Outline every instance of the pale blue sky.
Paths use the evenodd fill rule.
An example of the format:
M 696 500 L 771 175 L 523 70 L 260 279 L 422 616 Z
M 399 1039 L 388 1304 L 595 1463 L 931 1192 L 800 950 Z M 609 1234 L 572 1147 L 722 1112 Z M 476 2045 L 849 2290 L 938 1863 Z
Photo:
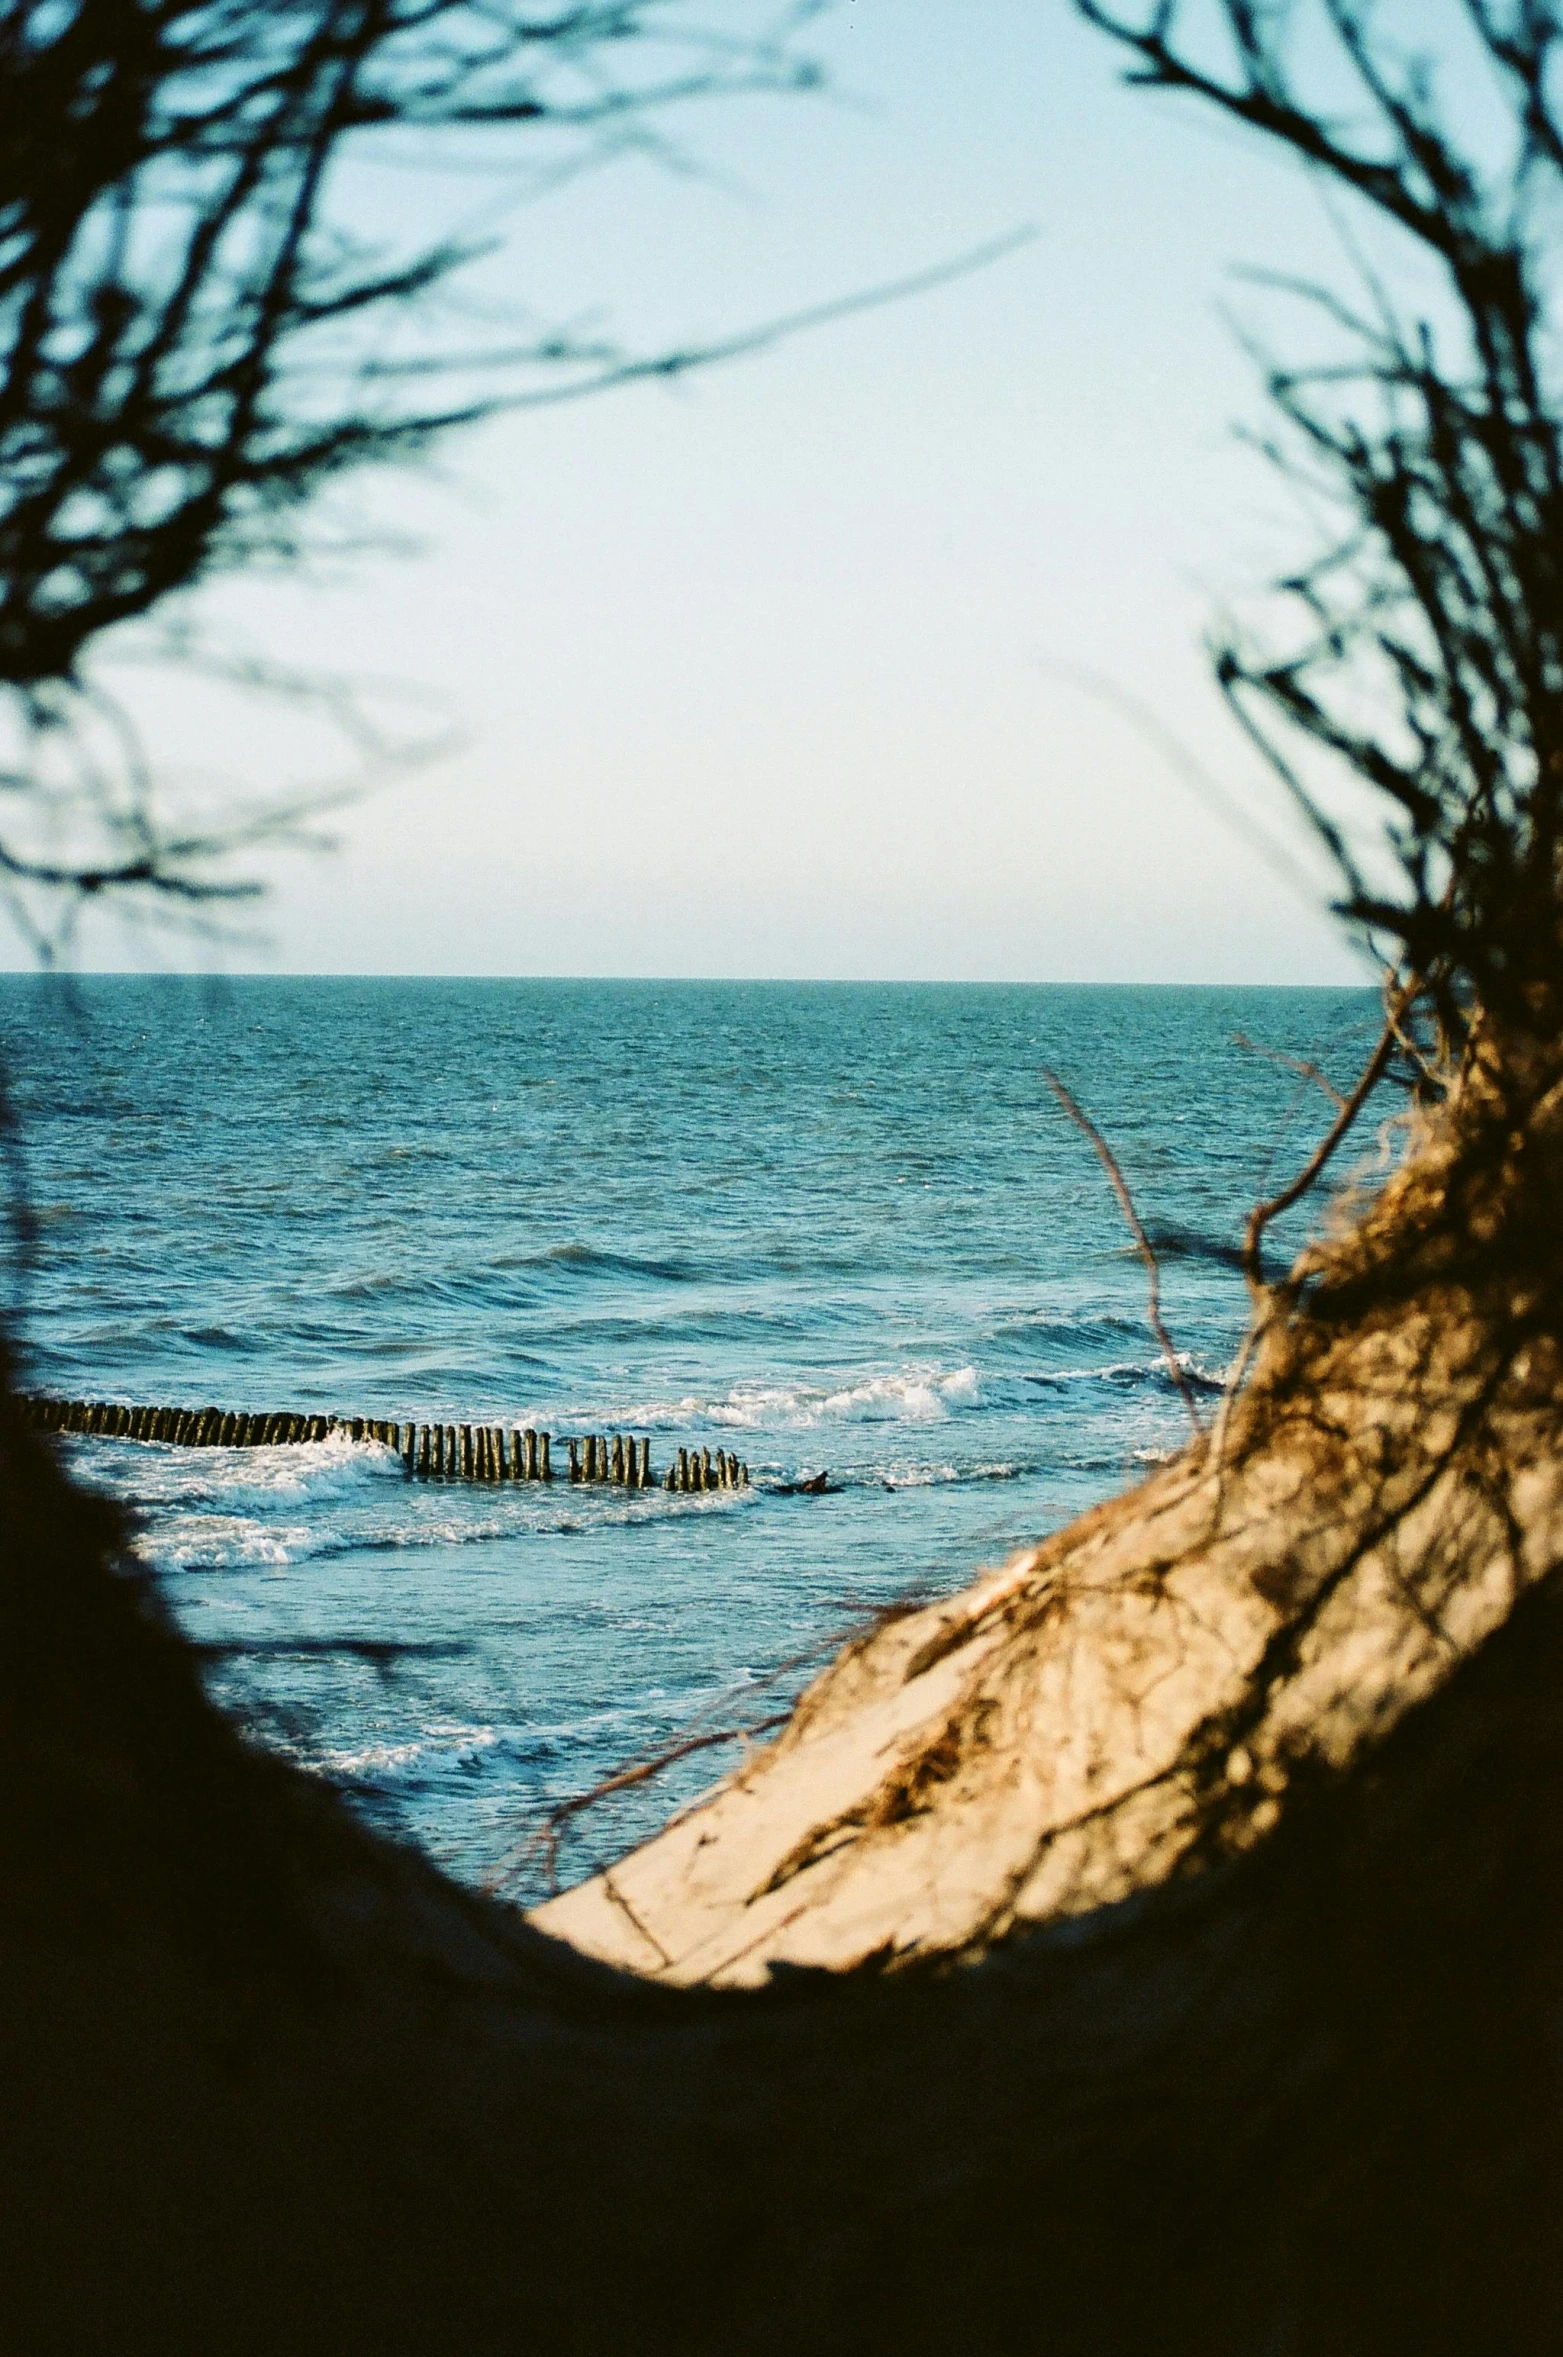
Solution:
M 1190 745 L 1235 802 L 1295 843 L 1275 796 L 1221 714 L 1197 641 L 1213 603 L 1241 596 L 1298 547 L 1296 520 L 1229 427 L 1259 404 L 1219 310 L 1238 262 L 1339 266 L 1302 179 L 1177 104 L 1121 89 L 1109 50 L 1058 0 L 842 0 L 812 37 L 835 77 L 834 95 L 711 109 L 677 126 L 705 179 L 632 162 L 514 211 L 491 281 L 553 319 L 592 315 L 642 347 L 709 336 L 913 271 L 1029 222 L 1034 241 L 971 279 L 690 379 L 495 422 L 444 452 L 437 475 L 381 486 L 362 509 L 418 544 L 210 594 L 212 625 L 283 661 L 397 683 L 462 735 L 458 750 L 388 783 L 335 822 L 332 855 L 280 858 L 255 942 L 214 962 L 302 971 L 1320 982 L 1359 974 L 1312 900 L 1199 800 L 1127 721 L 1067 676 L 1074 666 L 1108 677 Z M 147 734 L 176 784 L 213 770 L 240 791 L 308 782 L 330 758 L 299 719 L 261 712 L 237 724 L 204 689 L 135 688 Z M 125 937 L 111 925 L 84 937 L 87 963 L 126 964 Z M 437 202 L 409 171 L 376 198 L 390 209 Z

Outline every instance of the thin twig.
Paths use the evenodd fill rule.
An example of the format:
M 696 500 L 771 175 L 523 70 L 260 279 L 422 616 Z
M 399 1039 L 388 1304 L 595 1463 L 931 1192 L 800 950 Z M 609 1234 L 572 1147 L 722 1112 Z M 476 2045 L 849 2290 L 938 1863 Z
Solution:
M 1421 989 L 1421 977 L 1413 977 L 1391 1003 L 1380 1039 L 1349 1097 L 1344 1101 L 1334 1123 L 1300 1173 L 1276 1195 L 1255 1205 L 1246 1224 L 1243 1252 L 1244 1271 L 1254 1300 L 1262 1304 L 1269 1297 L 1261 1259 L 1263 1232 L 1272 1221 L 1296 1204 L 1315 1184 L 1383 1074 L 1396 1044 L 1400 1023 Z
M 1316 1063 L 1254 1040 L 1240 1031 L 1233 1034 L 1234 1043 L 1241 1049 L 1291 1070 L 1306 1080 L 1313 1082 L 1333 1103 L 1339 1111 L 1344 1110 L 1347 1099 Z
M 515 1878 L 540 1851 L 544 1852 L 552 1890 L 557 1891 L 556 1861 L 559 1833 L 570 1818 L 612 1794 L 646 1782 L 684 1757 L 719 1744 L 770 1733 L 783 1726 L 792 1715 L 790 1709 L 761 1722 L 732 1725 L 685 1738 L 640 1763 L 617 1770 L 589 1790 L 571 1797 L 553 1807 L 517 1848 L 485 1877 L 484 1888 L 494 1892 Z
M 1044 1066 L 1043 1074 L 1062 1107 L 1091 1143 L 1103 1165 L 1148 1273 L 1148 1320 L 1163 1353 L 1173 1381 L 1183 1401 L 1196 1438 L 1204 1432 L 1194 1395 L 1161 1314 L 1159 1262 L 1131 1198 L 1125 1178 L 1110 1146 L 1054 1070 Z

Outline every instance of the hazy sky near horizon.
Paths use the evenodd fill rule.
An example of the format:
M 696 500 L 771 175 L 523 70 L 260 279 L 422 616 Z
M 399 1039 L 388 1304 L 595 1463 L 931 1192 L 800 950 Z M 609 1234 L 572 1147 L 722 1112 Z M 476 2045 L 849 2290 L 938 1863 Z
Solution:
M 1330 231 L 1300 175 L 1180 104 L 1122 88 L 1111 50 L 1060 0 L 841 0 L 808 37 L 833 77 L 827 95 L 713 105 L 667 125 L 703 173 L 631 159 L 512 210 L 487 282 L 550 320 L 592 321 L 644 350 L 712 337 L 901 277 L 1029 224 L 1031 241 L 959 282 L 807 332 L 751 359 L 491 423 L 361 497 L 361 516 L 406 542 L 208 591 L 202 609 L 214 630 L 279 662 L 362 681 L 407 723 L 452 741 L 333 818 L 334 851 L 268 858 L 275 889 L 242 945 L 133 944 L 107 920 L 82 937 L 83 964 L 174 963 L 298 971 L 1299 982 L 1360 978 L 1312 890 L 1282 876 L 1239 825 L 1207 806 L 1088 673 L 1184 740 L 1238 808 L 1295 847 L 1298 833 L 1222 711 L 1198 643 L 1207 618 L 1298 552 L 1300 523 L 1232 423 L 1261 414 L 1251 369 L 1219 313 L 1238 263 L 1340 269 Z M 257 705 L 243 721 L 198 682 L 131 678 L 130 697 L 173 785 L 216 776 L 239 794 L 318 782 L 337 757 L 297 713 Z M 421 205 L 415 174 L 386 203 Z

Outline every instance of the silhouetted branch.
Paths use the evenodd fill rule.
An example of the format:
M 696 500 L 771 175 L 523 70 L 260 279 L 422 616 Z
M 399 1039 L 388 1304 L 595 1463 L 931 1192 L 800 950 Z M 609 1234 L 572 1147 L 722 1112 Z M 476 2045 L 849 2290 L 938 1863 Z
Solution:
M 344 173 L 414 135 L 431 174 L 461 155 L 513 171 L 512 139 L 598 161 L 663 112 L 713 95 L 806 89 L 820 77 L 794 40 L 817 6 L 795 6 L 775 24 L 701 26 L 690 8 L 660 0 L 294 0 L 269 10 L 218 0 L 115 0 L 113 5 L 0 0 L 0 695 L 14 742 L 0 758 L 0 890 L 45 948 L 50 928 L 34 914 L 38 894 L 97 900 L 121 893 L 194 910 L 252 897 L 255 887 L 206 872 L 225 851 L 268 838 L 253 812 L 234 832 L 159 823 L 148 777 L 128 758 L 112 778 L 95 763 L 88 650 L 219 572 L 297 555 L 320 492 L 350 472 L 400 460 L 494 410 L 696 367 L 854 308 L 854 299 L 695 349 L 640 360 L 544 331 L 463 351 L 430 301 L 486 249 L 459 234 L 365 232 L 347 216 Z M 44 844 L 23 840 L 11 813 L 42 815 Z M 868 304 L 958 269 L 863 296 Z
M 1262 1300 L 1268 1291 L 1262 1269 L 1262 1235 L 1270 1223 L 1300 1201 L 1315 1185 L 1354 1124 L 1385 1071 L 1397 1042 L 1399 1026 L 1422 990 L 1421 978 L 1414 978 L 1394 994 L 1380 1038 L 1349 1096 L 1341 1100 L 1337 1118 L 1297 1176 L 1274 1196 L 1253 1206 L 1246 1224 L 1243 1254 L 1244 1271 L 1256 1300 Z
M 1319 550 L 1277 584 L 1299 621 L 1294 641 L 1277 654 L 1228 631 L 1212 643 L 1218 679 L 1238 720 L 1309 823 L 1341 879 L 1337 910 L 1394 968 L 1420 973 L 1446 1039 L 1460 1040 L 1475 1008 L 1538 1038 L 1557 1030 L 1563 1000 L 1563 408 L 1554 359 L 1552 250 L 1563 184 L 1563 9 L 1556 0 L 1464 0 L 1469 55 L 1440 81 L 1431 59 L 1396 35 L 1371 0 L 1210 1 L 1150 0 L 1131 8 L 1077 0 L 1078 11 L 1128 54 L 1131 79 L 1198 100 L 1300 159 L 1319 188 L 1436 272 L 1437 294 L 1400 309 L 1384 271 L 1347 244 L 1367 298 L 1355 304 L 1319 282 L 1273 280 L 1326 326 L 1338 349 L 1312 365 L 1287 365 L 1255 349 L 1278 432 L 1263 443 L 1267 457 L 1335 512 Z M 1384 815 L 1375 857 L 1362 856 L 1297 755 L 1314 754 L 1369 787 Z M 1488 68 L 1504 115 L 1464 121 L 1463 69 Z M 1341 105 L 1341 73 L 1356 101 Z
M 568 1820 L 615 1794 L 645 1783 L 681 1760 L 708 1748 L 773 1732 L 792 1716 L 790 1709 L 756 1723 L 739 1723 L 677 1739 L 650 1757 L 617 1770 L 587 1790 L 553 1806 L 525 1838 L 485 1879 L 485 1889 L 500 1891 L 541 1857 L 549 1877 L 551 1890 L 557 1891 L 557 1856 L 559 1836 Z

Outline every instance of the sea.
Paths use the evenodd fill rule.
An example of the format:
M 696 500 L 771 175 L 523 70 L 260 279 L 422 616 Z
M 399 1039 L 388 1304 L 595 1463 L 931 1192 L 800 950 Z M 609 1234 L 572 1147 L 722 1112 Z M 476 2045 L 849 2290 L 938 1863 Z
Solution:
M 1053 1069 L 1109 1144 L 1159 1259 L 1164 1313 L 1194 1407 L 1209 1418 L 1242 1336 L 1246 1296 L 1234 1252 L 1247 1206 L 1298 1167 L 1332 1113 L 1299 1061 L 1349 1084 L 1376 1034 L 1376 995 L 1352 990 L 596 981 L 0 976 L 0 1052 L 14 1140 L 12 1272 L 28 1384 L 74 1398 L 648 1435 L 657 1473 L 681 1445 L 733 1451 L 750 1467 L 748 1490 L 703 1494 L 410 1480 L 390 1450 L 346 1439 L 242 1451 L 80 1438 L 63 1444 L 81 1479 L 133 1509 L 142 1555 L 222 1708 L 460 1878 L 529 1903 L 597 1868 L 731 1768 L 847 1637 L 890 1608 L 946 1594 L 1163 1461 L 1189 1431 L 1189 1407 L 1147 1323 L 1147 1273 L 1095 1147 L 1051 1091 Z

